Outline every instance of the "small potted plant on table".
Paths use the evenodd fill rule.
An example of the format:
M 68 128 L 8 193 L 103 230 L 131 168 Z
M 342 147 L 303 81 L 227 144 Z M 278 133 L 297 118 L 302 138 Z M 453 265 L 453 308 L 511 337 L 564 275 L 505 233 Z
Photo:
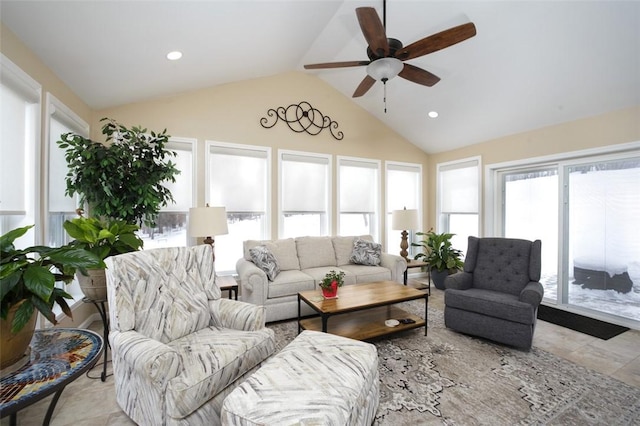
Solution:
M 344 285 L 344 278 L 345 274 L 343 271 L 337 272 L 335 270 L 331 270 L 330 272 L 326 274 L 321 283 L 319 284 L 322 290 L 323 295 L 326 299 L 331 298 L 336 298 L 337 294 L 338 288 Z

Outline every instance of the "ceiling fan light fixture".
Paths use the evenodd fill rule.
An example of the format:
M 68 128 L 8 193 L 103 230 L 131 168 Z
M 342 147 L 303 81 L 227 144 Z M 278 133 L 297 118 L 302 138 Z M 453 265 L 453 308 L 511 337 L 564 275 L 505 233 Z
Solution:
M 375 60 L 366 67 L 366 71 L 368 75 L 376 80 L 379 80 L 385 82 L 397 76 L 402 70 L 404 66 L 401 60 L 394 58 L 386 57 Z

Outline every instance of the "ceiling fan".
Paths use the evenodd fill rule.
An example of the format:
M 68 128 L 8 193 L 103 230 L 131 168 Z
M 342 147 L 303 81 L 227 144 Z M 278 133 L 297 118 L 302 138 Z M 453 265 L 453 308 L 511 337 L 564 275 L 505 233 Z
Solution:
M 431 87 L 441 79 L 428 71 L 404 62 L 408 60 L 420 57 L 443 49 L 463 41 L 476 35 L 476 29 L 473 23 L 463 24 L 426 37 L 404 47 L 401 41 L 387 37 L 385 29 L 386 23 L 386 1 L 383 1 L 383 17 L 385 24 L 381 22 L 375 8 L 369 7 L 356 8 L 356 13 L 361 30 L 368 44 L 367 51 L 368 60 L 312 64 L 304 65 L 304 69 L 321 69 L 346 67 L 367 66 L 367 74 L 353 94 L 353 98 L 363 96 L 379 79 L 384 85 L 390 79 L 397 75 L 412 82 Z

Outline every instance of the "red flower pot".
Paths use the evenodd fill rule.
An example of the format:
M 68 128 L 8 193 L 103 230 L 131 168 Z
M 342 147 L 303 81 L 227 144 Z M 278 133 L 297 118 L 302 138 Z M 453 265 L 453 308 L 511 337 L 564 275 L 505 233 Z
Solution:
M 337 281 L 332 281 L 330 288 L 328 288 L 322 287 L 322 292 L 324 297 L 327 298 L 332 298 L 336 297 L 338 289 L 338 285 Z

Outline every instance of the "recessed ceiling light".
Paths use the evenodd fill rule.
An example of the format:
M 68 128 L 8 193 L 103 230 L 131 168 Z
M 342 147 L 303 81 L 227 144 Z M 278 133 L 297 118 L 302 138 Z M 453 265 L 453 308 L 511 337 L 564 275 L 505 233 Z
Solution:
M 170 52 L 166 55 L 167 59 L 172 60 L 172 61 L 180 59 L 182 56 L 182 52 L 178 51 L 174 51 Z
M 437 113 L 439 112 L 434 111 L 430 111 L 428 114 L 429 117 L 432 118 L 437 118 L 439 114 Z

